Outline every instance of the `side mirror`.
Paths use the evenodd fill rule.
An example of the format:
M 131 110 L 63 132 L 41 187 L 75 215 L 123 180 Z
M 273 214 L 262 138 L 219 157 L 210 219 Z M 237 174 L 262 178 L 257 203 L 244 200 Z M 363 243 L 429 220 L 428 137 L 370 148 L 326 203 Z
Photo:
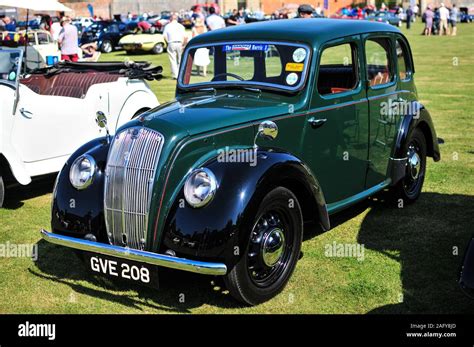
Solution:
M 275 139 L 278 135 L 278 126 L 272 121 L 263 121 L 263 122 L 259 124 L 258 131 L 258 136 L 263 138 L 266 139 L 271 140 Z
M 263 138 L 267 140 L 271 140 L 275 139 L 278 135 L 278 126 L 272 121 L 266 120 L 268 121 L 264 121 L 259 124 L 258 131 L 254 140 L 254 148 L 257 148 L 256 142 L 258 137 L 259 137 Z
M 108 143 L 110 142 L 110 135 L 107 123 L 107 118 L 103 112 L 102 111 L 98 111 L 96 114 L 96 121 L 97 125 L 101 128 L 105 128 L 106 130 L 106 135 Z

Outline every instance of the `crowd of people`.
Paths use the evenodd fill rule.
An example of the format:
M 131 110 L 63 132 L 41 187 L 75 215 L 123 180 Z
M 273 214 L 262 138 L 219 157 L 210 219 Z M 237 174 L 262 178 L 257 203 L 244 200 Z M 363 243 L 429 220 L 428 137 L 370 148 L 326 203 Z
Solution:
M 225 18 L 218 14 L 215 7 L 209 7 L 205 11 L 199 6 L 195 6 L 191 12 L 186 14 L 192 21 L 191 37 L 230 26 L 235 26 L 247 23 L 250 12 L 243 8 L 233 10 Z M 61 59 L 68 61 L 78 61 L 78 31 L 76 26 L 71 23 L 71 18 L 66 16 L 61 19 L 44 16 L 39 21 L 39 28 L 50 32 L 54 41 L 58 42 L 61 52 Z M 184 14 L 172 13 L 169 21 L 163 29 L 163 35 L 167 45 L 167 51 L 170 62 L 172 78 L 177 78 L 183 50 L 189 39 L 184 26 L 179 22 Z M 425 24 L 423 35 L 437 34 L 442 35 L 456 35 L 456 28 L 459 12 L 454 4 L 449 10 L 442 2 L 440 7 L 433 9 L 432 5 L 428 5 L 422 16 L 422 20 Z M 276 11 L 271 15 L 271 19 L 308 18 L 324 16 L 324 11 L 320 4 L 315 8 L 310 5 L 305 4 L 299 6 L 297 11 L 291 11 L 284 9 Z M 363 19 L 375 12 L 389 11 L 386 5 L 382 3 L 379 9 L 372 5 L 364 6 L 348 6 L 341 9 L 336 15 L 343 18 L 348 17 Z M 400 17 L 403 12 L 406 16 L 407 29 L 410 29 L 412 22 L 416 21 L 420 10 L 417 4 L 409 6 L 406 10 L 398 6 L 389 10 Z M 136 28 L 137 32 L 154 33 L 155 29 L 147 20 L 152 14 L 144 13 Z M 16 32 L 18 26 L 14 18 L 4 17 L 0 19 L 0 31 Z M 206 67 L 210 58 L 204 50 L 197 53 L 198 72 L 206 77 Z M 81 48 L 85 57 L 95 57 L 97 46 L 92 43 Z M 123 16 L 125 20 L 131 21 L 133 16 L 129 13 Z
M 457 33 L 457 24 L 459 12 L 455 4 L 452 5 L 451 9 L 447 8 L 444 3 L 441 3 L 439 8 L 433 9 L 432 5 L 428 5 L 426 10 L 423 15 L 423 19 L 425 23 L 423 34 L 428 36 L 433 34 L 444 35 L 450 35 L 455 36 Z

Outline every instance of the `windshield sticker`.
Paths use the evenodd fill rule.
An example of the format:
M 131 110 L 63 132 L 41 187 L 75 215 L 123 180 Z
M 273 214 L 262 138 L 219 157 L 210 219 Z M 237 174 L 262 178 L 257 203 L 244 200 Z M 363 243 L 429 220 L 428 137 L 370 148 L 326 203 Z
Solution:
M 285 67 L 285 71 L 290 72 L 302 72 L 304 68 L 304 64 L 302 63 L 287 63 Z
M 307 54 L 305 49 L 303 48 L 297 48 L 293 53 L 293 59 L 296 63 L 300 63 L 304 61 L 306 57 Z
M 286 79 L 286 83 L 291 86 L 295 84 L 298 80 L 298 75 L 295 73 L 291 73 L 287 75 Z
M 16 78 L 16 73 L 12 71 L 9 75 L 8 78 L 10 81 L 14 81 Z
M 233 44 L 231 45 L 225 45 L 223 46 L 223 50 L 224 52 L 235 51 L 261 51 L 265 52 L 269 50 L 269 45 L 267 44 Z

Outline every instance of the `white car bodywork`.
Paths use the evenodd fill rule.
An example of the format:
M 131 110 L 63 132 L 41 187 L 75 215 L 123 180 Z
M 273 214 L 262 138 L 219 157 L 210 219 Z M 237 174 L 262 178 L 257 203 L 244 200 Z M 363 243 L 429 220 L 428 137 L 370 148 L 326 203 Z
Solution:
M 2 71 L 2 65 L 5 66 L 5 56 L 8 51 L 0 49 L 0 178 L 5 167 L 1 167 L 2 161 L 7 163 L 12 174 L 16 181 L 23 185 L 29 184 L 33 177 L 59 171 L 69 156 L 83 144 L 97 137 L 105 136 L 105 130 L 98 127 L 95 121 L 97 111 L 102 111 L 107 117 L 111 134 L 115 133 L 116 129 L 141 112 L 159 105 L 157 98 L 143 80 L 120 76 L 116 81 L 91 85 L 83 97 L 73 97 L 50 95 L 42 95 L 23 84 L 21 80 L 2 81 L 1 77 L 10 76 Z M 16 54 L 21 56 L 22 51 L 16 49 Z M 19 74 L 21 65 L 16 73 Z

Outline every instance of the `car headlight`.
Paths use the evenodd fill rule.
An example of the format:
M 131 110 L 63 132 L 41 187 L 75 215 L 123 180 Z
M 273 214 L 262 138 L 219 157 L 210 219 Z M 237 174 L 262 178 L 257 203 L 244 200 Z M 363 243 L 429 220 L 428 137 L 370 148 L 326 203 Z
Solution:
M 186 181 L 184 187 L 184 195 L 186 200 L 192 207 L 197 208 L 202 207 L 208 204 L 213 198 L 216 192 L 217 188 L 217 181 L 215 175 L 209 169 L 205 168 L 201 168 L 195 170 L 191 172 Z
M 87 155 L 82 155 L 75 160 L 71 166 L 69 174 L 70 181 L 73 186 L 74 187 L 79 190 L 83 190 L 92 184 L 95 174 L 97 170 L 96 162 L 92 156 L 85 154 Z

